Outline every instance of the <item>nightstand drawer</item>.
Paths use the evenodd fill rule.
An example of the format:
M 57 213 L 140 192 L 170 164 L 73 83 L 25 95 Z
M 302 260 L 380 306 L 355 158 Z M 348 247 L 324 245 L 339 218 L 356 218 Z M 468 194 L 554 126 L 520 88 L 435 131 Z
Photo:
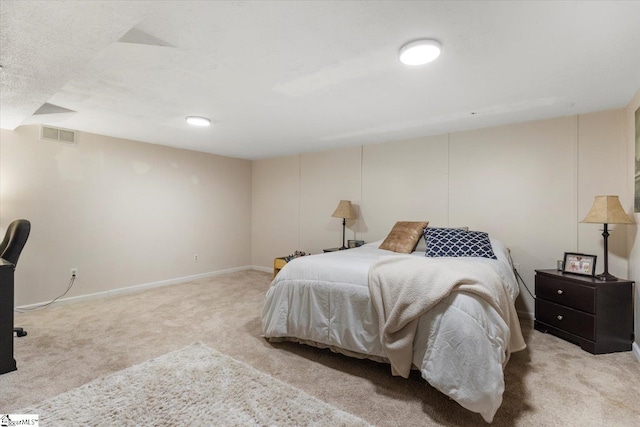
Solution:
M 536 278 L 536 297 L 540 298 L 593 314 L 595 314 L 595 288 L 572 283 L 565 280 L 557 280 L 553 278 L 537 275 Z
M 535 313 L 536 321 L 545 323 L 549 325 L 589 340 L 595 340 L 595 316 L 585 313 L 563 306 L 537 298 L 536 300 Z

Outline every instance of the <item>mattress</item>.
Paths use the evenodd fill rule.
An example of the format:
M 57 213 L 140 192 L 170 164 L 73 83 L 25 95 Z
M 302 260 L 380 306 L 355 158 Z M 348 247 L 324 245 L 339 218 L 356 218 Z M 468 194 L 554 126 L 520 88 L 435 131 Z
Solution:
M 368 277 L 369 269 L 380 257 L 398 255 L 393 252 L 379 249 L 380 242 L 374 242 L 354 249 L 297 258 L 289 262 L 275 278 L 266 294 L 262 317 L 262 330 L 265 337 L 271 340 L 290 340 L 327 348 L 352 356 L 384 361 L 387 357 L 380 342 L 378 318 L 369 296 Z M 478 413 L 490 423 L 501 404 L 504 390 L 504 367 L 508 359 L 507 347 L 512 333 L 500 316 L 488 302 L 474 295 L 463 292 L 453 292 L 420 318 L 413 347 L 413 365 L 428 383 L 470 410 Z M 497 260 L 471 257 L 470 261 L 490 265 L 500 276 L 514 303 L 519 291 L 510 263 L 507 249 L 499 240 L 490 239 Z M 412 256 L 425 256 L 423 252 L 414 252 Z

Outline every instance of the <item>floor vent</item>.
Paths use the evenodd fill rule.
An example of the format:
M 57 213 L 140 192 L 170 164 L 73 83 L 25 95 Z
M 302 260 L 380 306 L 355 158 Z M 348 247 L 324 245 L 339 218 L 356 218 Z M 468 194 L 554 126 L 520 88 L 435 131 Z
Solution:
M 68 144 L 75 144 L 75 131 L 70 130 L 41 125 L 40 134 L 40 140 L 60 142 Z

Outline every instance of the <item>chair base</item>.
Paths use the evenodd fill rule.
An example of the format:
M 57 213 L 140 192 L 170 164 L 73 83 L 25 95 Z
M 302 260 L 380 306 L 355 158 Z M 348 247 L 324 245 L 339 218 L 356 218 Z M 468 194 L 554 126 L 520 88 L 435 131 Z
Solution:
M 15 332 L 17 337 L 23 337 L 27 335 L 27 333 L 23 328 L 19 327 L 15 327 L 13 330 L 13 332 Z

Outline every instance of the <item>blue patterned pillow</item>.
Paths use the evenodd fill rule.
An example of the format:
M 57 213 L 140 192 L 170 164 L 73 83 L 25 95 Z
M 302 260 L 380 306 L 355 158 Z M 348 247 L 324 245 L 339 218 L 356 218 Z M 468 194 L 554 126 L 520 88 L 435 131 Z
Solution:
M 493 251 L 488 234 L 484 232 L 476 231 L 465 231 L 460 229 L 444 228 L 435 228 L 427 227 L 424 232 L 426 243 L 426 256 L 431 257 L 481 257 L 497 259 Z

